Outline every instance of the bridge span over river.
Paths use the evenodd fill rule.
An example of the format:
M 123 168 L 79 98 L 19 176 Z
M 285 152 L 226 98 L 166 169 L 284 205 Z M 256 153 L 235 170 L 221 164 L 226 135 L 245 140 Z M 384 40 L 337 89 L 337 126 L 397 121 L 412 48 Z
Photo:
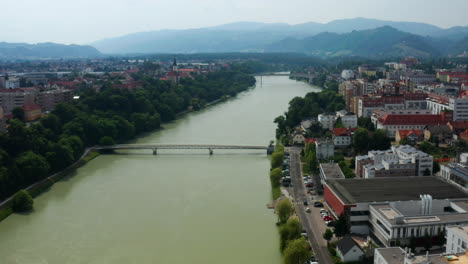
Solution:
M 308 79 L 308 82 L 311 83 L 316 76 L 316 74 L 312 73 L 260 73 L 256 74 L 253 74 L 251 75 L 260 77 L 267 76 L 287 76 L 295 78 L 303 78 Z
M 93 148 L 96 150 L 152 150 L 154 155 L 157 155 L 157 151 L 163 149 L 173 149 L 178 150 L 185 149 L 189 150 L 204 149 L 208 150 L 208 154 L 212 155 L 214 150 L 266 150 L 267 154 L 271 154 L 274 149 L 274 145 L 266 146 L 242 145 L 223 145 L 201 144 L 117 144 L 119 145 L 103 146 L 97 146 Z

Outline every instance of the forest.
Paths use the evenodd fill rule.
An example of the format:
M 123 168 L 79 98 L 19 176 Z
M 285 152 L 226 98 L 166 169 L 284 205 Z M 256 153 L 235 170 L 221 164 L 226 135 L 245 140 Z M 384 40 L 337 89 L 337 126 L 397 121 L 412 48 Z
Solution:
M 255 78 L 241 71 L 233 69 L 215 72 L 200 76 L 193 79 L 183 79 L 177 84 L 143 76 L 143 88 L 132 91 L 115 89 L 105 83 L 99 92 L 89 89 L 80 92 L 80 99 L 70 104 L 60 104 L 49 114 L 41 118 L 38 122 L 26 125 L 19 119 L 10 119 L 8 131 L 0 136 L 0 199 L 4 199 L 33 183 L 45 178 L 51 174 L 62 170 L 73 163 L 81 157 L 87 147 L 98 145 L 109 145 L 130 140 L 142 133 L 151 131 L 160 128 L 161 124 L 175 119 L 177 114 L 191 109 L 196 110 L 203 108 L 207 103 L 235 95 L 240 92 L 244 91 L 255 84 Z

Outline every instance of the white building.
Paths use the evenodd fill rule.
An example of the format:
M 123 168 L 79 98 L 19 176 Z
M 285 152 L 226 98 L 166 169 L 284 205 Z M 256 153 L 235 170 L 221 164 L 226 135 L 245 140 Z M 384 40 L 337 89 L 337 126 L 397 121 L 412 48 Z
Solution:
M 440 176 L 446 180 L 459 185 L 467 190 L 468 190 L 468 164 L 464 163 L 450 163 L 452 164 L 441 165 Z
M 336 115 L 334 114 L 328 113 L 330 114 L 322 114 L 318 115 L 318 120 L 320 124 L 321 124 L 323 128 L 328 129 L 333 129 L 336 121 Z
M 358 118 L 355 114 L 351 112 L 347 112 L 344 110 L 337 112 L 337 118 L 340 117 L 344 127 L 349 128 L 357 128 L 358 124 Z
M 468 120 L 468 97 L 463 97 L 465 98 L 450 98 L 449 105 L 449 109 L 454 111 L 453 112 L 453 120 L 456 121 L 461 121 Z
M 353 262 L 362 261 L 365 255 L 365 254 L 361 247 L 349 236 L 346 236 L 343 238 L 337 243 L 336 248 L 337 255 L 341 260 L 343 262 Z
M 372 232 L 378 240 L 386 246 L 394 246 L 398 244 L 398 240 L 402 244 L 408 244 L 411 238 L 421 238 L 426 236 L 437 237 L 444 233 L 446 227 L 461 224 L 468 224 L 468 213 L 466 204 L 467 200 L 432 199 L 432 195 L 420 195 L 420 200 L 410 201 L 398 201 L 383 203 L 369 204 L 370 213 L 369 218 L 369 223 L 373 228 Z
M 346 80 L 351 79 L 353 79 L 355 76 L 355 74 L 353 70 L 343 70 L 341 74 L 341 77 Z
M 315 141 L 316 149 L 316 155 L 318 159 L 326 159 L 334 156 L 335 153 L 334 152 L 335 147 L 333 141 L 325 138 L 323 139 L 317 139 L 316 143 Z
M 5 80 L 5 88 L 8 89 L 15 89 L 20 87 L 20 80 L 17 78 L 11 77 L 7 80 Z
M 461 252 L 465 252 L 468 248 L 468 225 L 462 225 L 458 226 L 446 227 L 446 236 L 447 240 L 446 245 L 446 254 L 455 254 Z
M 334 128 L 333 131 L 333 142 L 336 148 L 337 147 L 346 147 L 351 145 L 352 143 L 352 136 L 354 132 L 354 129 L 342 128 Z
M 432 175 L 433 167 L 433 158 L 432 156 L 413 147 L 408 145 L 393 145 L 391 148 L 394 153 L 397 154 L 400 160 L 410 160 L 412 164 L 416 164 L 416 176 L 428 176 Z M 427 169 L 429 171 L 429 175 L 425 175 Z

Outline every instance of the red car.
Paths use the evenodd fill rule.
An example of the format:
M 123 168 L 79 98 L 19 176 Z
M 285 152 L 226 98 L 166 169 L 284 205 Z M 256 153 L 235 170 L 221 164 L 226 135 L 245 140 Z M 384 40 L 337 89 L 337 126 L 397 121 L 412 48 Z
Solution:
M 328 216 L 324 216 L 323 219 L 325 221 L 333 221 L 334 219 L 332 217 Z

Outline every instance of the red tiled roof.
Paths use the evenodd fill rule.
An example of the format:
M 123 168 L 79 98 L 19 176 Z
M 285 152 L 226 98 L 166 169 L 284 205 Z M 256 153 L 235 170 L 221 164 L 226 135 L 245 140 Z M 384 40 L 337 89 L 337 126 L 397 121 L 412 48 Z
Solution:
M 316 138 L 306 138 L 305 141 L 306 144 L 310 143 L 315 144 L 317 140 Z
M 449 123 L 451 127 L 453 127 L 455 129 L 468 129 L 468 121 L 450 121 Z
M 195 69 L 180 69 L 177 71 L 182 72 L 196 72 L 199 70 Z
M 419 130 L 398 130 L 398 131 L 400 138 L 402 138 L 406 136 L 410 136 L 410 135 L 414 134 L 418 136 L 421 136 L 422 134 L 423 133 Z
M 178 73 L 174 71 L 171 71 L 167 73 L 166 76 L 167 77 L 173 77 L 178 76 Z
M 23 106 L 24 111 L 32 111 L 37 110 L 42 108 L 39 105 L 35 104 L 28 104 Z
M 430 115 L 426 114 L 422 115 L 417 115 L 405 114 L 401 115 L 385 114 L 383 117 L 379 118 L 379 122 L 384 125 L 422 125 L 443 124 L 444 122 L 444 118 L 440 115 Z
M 349 134 L 347 128 L 334 128 L 333 130 L 333 134 L 336 136 L 348 136 Z
M 468 140 L 468 130 L 464 130 L 466 131 L 460 133 L 460 138 L 467 140 Z

